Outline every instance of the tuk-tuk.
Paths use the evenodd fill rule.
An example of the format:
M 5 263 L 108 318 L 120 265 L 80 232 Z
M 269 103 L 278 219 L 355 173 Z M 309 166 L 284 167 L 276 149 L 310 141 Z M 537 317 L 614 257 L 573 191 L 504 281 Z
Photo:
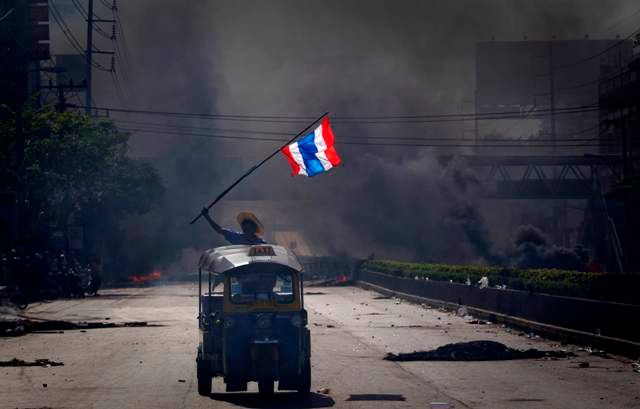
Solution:
M 202 395 L 211 395 L 213 377 L 223 377 L 227 392 L 246 391 L 248 382 L 255 381 L 261 394 L 273 394 L 274 382 L 278 381 L 278 390 L 295 390 L 301 393 L 309 393 L 311 384 L 310 343 L 310 332 L 307 326 L 307 314 L 303 304 L 302 266 L 293 253 L 284 247 L 273 245 L 234 245 L 211 249 L 204 252 L 199 261 L 199 304 L 198 315 L 200 338 L 196 361 L 197 367 L 198 393 Z M 207 273 L 206 287 L 203 286 L 203 273 Z

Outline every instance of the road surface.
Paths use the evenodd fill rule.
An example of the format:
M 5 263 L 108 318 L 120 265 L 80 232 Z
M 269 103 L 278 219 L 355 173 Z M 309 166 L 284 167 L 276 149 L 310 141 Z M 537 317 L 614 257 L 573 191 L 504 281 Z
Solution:
M 195 355 L 197 342 L 195 285 L 184 284 L 142 288 L 106 289 L 100 297 L 80 300 L 64 300 L 31 306 L 26 313 L 40 318 L 80 321 L 147 321 L 150 326 L 30 334 L 15 338 L 0 338 L 0 360 L 45 358 L 65 363 L 59 367 L 0 367 L 0 408 L 224 408 L 237 407 L 260 408 L 429 408 L 432 402 L 448 402 L 451 408 L 484 408 L 488 409 L 539 408 L 585 409 L 592 408 L 640 408 L 640 374 L 633 372 L 630 360 L 593 356 L 573 346 L 560 346 L 536 337 L 531 338 L 499 326 L 470 324 L 462 317 L 389 298 L 354 287 L 325 287 L 307 288 L 306 300 L 312 336 L 313 391 L 322 391 L 303 398 L 293 393 L 278 393 L 269 401 L 262 400 L 250 383 L 250 393 L 223 393 L 223 383 L 215 381 L 212 397 L 201 397 L 196 392 Z M 559 349 L 567 348 L 577 352 L 578 358 L 551 360 L 530 360 L 491 362 L 418 362 L 396 363 L 380 359 L 388 352 L 405 352 L 434 348 L 447 343 L 482 339 L 498 341 L 517 348 Z

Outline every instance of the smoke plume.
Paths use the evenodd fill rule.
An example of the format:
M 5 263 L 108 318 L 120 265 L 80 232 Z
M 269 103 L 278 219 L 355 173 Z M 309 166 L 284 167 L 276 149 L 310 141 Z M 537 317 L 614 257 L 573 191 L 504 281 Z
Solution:
M 473 109 L 475 45 L 476 41 L 534 39 L 577 38 L 631 10 L 635 1 L 514 1 L 510 0 L 464 1 L 292 1 L 205 1 L 141 0 L 120 3 L 120 13 L 130 54 L 121 77 L 127 79 L 128 97 L 119 102 L 110 76 L 98 76 L 95 93 L 99 104 L 173 111 L 219 113 L 309 115 L 329 111 L 334 115 L 365 115 L 460 112 Z M 498 234 L 486 226 L 487 209 L 480 204 L 473 177 L 460 169 L 445 177 L 437 155 L 453 151 L 423 148 L 340 145 L 351 136 L 364 143 L 380 136 L 392 138 L 411 136 L 459 137 L 467 132 L 470 124 L 350 125 L 335 123 L 334 128 L 344 166 L 310 180 L 290 179 L 286 163 L 276 157 L 224 200 L 274 201 L 280 212 L 263 221 L 268 226 L 283 225 L 301 231 L 315 246 L 329 252 L 437 261 L 498 263 L 502 259 L 494 243 L 509 233 Z M 268 142 L 229 142 L 203 137 L 170 135 L 159 133 L 134 133 L 131 145 L 135 155 L 150 159 L 162 173 L 168 193 L 152 214 L 123 222 L 123 228 L 130 232 L 117 254 L 144 260 L 138 269 L 174 263 L 189 249 L 200 249 L 223 243 L 203 222 L 189 227 L 188 220 L 246 169 L 278 146 Z M 276 131 L 288 136 L 297 131 L 296 124 L 237 123 L 112 114 L 120 120 L 153 122 L 172 125 Z M 572 257 L 529 235 L 516 243 L 518 265 L 537 265 L 552 260 L 561 264 Z M 220 224 L 233 225 L 232 216 L 213 208 Z

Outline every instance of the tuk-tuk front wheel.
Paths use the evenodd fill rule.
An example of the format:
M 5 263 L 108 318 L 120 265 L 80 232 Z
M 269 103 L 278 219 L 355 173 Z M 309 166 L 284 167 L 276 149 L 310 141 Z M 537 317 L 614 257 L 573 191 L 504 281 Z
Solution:
M 199 395 L 206 396 L 210 396 L 212 389 L 212 377 L 209 362 L 202 359 L 201 358 L 200 350 L 199 352 L 197 362 L 197 373 L 198 391 Z
M 274 384 L 273 380 L 261 380 L 259 381 L 258 382 L 258 386 L 259 394 L 262 395 L 272 395 L 274 392 Z

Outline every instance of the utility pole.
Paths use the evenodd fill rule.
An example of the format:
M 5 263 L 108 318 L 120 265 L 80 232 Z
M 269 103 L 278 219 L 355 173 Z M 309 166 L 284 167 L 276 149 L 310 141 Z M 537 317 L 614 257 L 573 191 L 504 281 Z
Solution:
M 555 106 L 555 83 L 553 61 L 553 41 L 548 41 L 548 56 L 549 78 L 549 87 L 550 111 L 551 128 L 552 150 L 552 154 L 555 155 L 556 153 L 556 129 Z
M 55 85 L 50 81 L 48 86 L 39 86 L 40 91 L 41 89 L 55 90 L 57 93 L 58 102 L 56 105 L 56 111 L 59 113 L 65 112 L 68 107 L 76 107 L 72 104 L 68 104 L 65 95 L 65 91 L 79 90 L 83 90 L 86 88 L 84 84 L 80 85 L 74 85 L 72 81 L 67 84 L 59 83 Z
M 86 60 L 85 75 L 86 81 L 85 104 L 85 112 L 88 116 L 91 114 L 92 88 L 92 65 L 93 43 L 94 6 L 94 0 L 88 0 L 87 19 L 86 53 Z
M 555 81 L 554 68 L 553 39 L 548 42 L 548 67 L 549 89 L 550 126 L 550 134 L 552 142 L 552 154 L 554 157 L 557 153 L 556 140 L 557 134 L 555 108 Z M 564 246 L 568 246 L 567 224 L 566 211 L 566 203 L 563 199 L 558 202 L 555 202 L 553 206 L 553 215 L 557 228 L 557 234 Z M 559 177 L 557 168 L 554 166 L 552 175 L 554 181 Z
M 85 77 L 86 81 L 85 104 L 85 112 L 87 115 L 91 115 L 92 107 L 92 82 L 93 60 L 93 53 L 102 54 L 114 55 L 116 51 L 108 51 L 94 50 L 93 39 L 94 23 L 111 23 L 115 24 L 115 19 L 103 19 L 95 18 L 94 9 L 94 0 L 88 0 L 87 13 L 87 31 L 85 57 Z M 116 3 L 114 2 L 114 8 Z
M 631 218 L 630 212 L 629 199 L 630 194 L 625 191 L 628 187 L 627 183 L 630 183 L 630 174 L 629 151 L 627 133 L 627 122 L 624 118 L 620 122 L 620 126 L 622 141 L 622 180 L 624 196 L 623 208 L 624 242 L 623 265 L 623 272 L 625 273 L 629 272 L 632 246 L 631 247 L 632 237 Z

